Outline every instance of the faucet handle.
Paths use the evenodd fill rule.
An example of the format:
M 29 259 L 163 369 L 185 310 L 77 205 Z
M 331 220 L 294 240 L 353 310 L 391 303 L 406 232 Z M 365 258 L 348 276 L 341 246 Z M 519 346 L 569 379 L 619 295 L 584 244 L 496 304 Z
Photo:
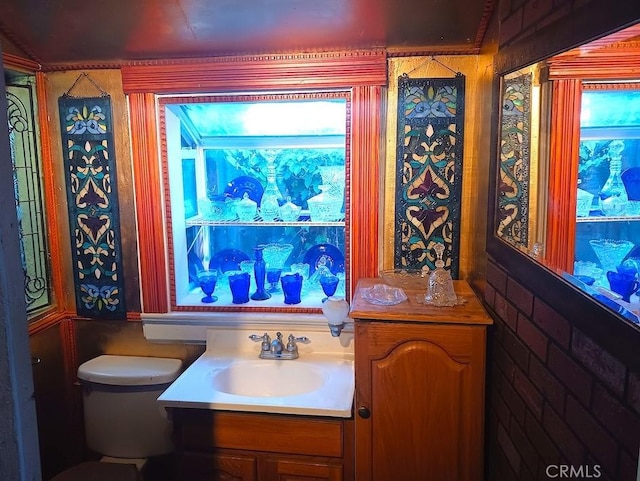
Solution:
M 308 337 L 304 336 L 296 337 L 292 334 L 290 334 L 288 339 L 291 341 L 292 340 L 296 342 L 300 342 L 304 344 L 307 344 L 311 342 L 311 341 Z
M 270 350 L 270 346 L 271 340 L 270 336 L 266 332 L 261 336 L 259 336 L 255 334 L 249 335 L 249 339 L 255 342 L 257 342 L 261 341 L 261 350 L 264 351 L 268 351 Z
M 306 336 L 296 337 L 292 334 L 289 334 L 287 343 L 286 350 L 290 352 L 296 352 L 297 350 L 297 342 L 301 342 L 305 344 L 309 343 L 310 339 Z
M 270 336 L 266 332 L 261 336 L 256 335 L 258 334 L 251 334 L 249 337 L 249 339 L 255 342 L 262 341 L 266 341 L 264 340 L 270 341 Z

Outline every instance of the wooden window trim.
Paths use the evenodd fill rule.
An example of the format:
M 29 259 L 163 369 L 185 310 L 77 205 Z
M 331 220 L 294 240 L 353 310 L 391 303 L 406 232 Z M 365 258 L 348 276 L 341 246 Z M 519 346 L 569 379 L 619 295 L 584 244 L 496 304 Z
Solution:
M 553 100 L 554 105 L 551 122 L 549 192 L 549 202 L 547 216 L 547 228 L 545 262 L 549 267 L 572 273 L 575 253 L 576 217 L 577 186 L 580 136 L 580 109 L 582 93 L 582 83 L 576 79 L 562 79 L 553 82 Z
M 351 256 L 351 292 L 360 278 L 376 276 L 378 271 L 380 188 L 379 172 L 381 136 L 382 90 L 386 82 L 386 54 L 381 50 L 347 52 L 218 58 L 183 61 L 150 62 L 122 67 L 123 87 L 129 99 L 133 163 L 140 252 L 140 270 L 143 313 L 164 313 L 169 311 L 169 284 L 167 276 L 166 242 L 164 237 L 165 223 L 160 207 L 164 196 L 161 179 L 157 127 L 156 95 L 167 94 L 304 90 L 350 89 L 352 97 L 351 169 L 347 180 L 351 186 L 350 207 L 351 218 L 350 235 L 345 247 Z

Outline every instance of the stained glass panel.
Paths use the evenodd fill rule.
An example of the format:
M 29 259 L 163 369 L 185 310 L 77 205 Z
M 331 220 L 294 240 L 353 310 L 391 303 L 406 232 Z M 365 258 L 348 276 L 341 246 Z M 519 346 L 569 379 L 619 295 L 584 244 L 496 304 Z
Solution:
M 462 166 L 464 109 L 464 76 L 458 75 L 452 78 L 413 79 L 403 76 L 399 80 L 395 224 L 394 267 L 417 269 L 427 266 L 430 270 L 435 268 L 436 254 L 433 247 L 441 242 L 445 247 L 443 259 L 453 278 L 458 276 Z
M 66 96 L 59 97 L 63 151 L 65 170 L 74 273 L 76 308 L 79 315 L 107 319 L 126 318 L 121 255 L 121 249 L 115 154 L 110 99 L 106 97 L 90 98 L 78 98 Z
M 517 245 L 528 246 L 530 157 L 531 92 L 532 82 L 532 73 L 526 73 L 504 81 L 502 96 L 502 112 L 500 146 L 500 175 L 498 191 L 498 235 Z
M 48 250 L 46 232 L 46 223 L 42 187 L 43 183 L 39 152 L 36 113 L 35 80 L 32 76 L 8 73 L 6 91 L 9 135 L 13 168 L 14 184 L 20 241 L 21 257 L 25 280 L 24 288 L 26 305 L 28 314 L 32 314 L 52 303 L 48 261 Z

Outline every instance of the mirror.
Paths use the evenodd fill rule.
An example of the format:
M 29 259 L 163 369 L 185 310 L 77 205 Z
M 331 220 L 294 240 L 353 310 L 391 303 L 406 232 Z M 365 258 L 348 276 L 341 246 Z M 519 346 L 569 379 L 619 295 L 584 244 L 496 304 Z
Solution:
M 495 226 L 497 237 L 529 256 L 589 295 L 633 322 L 638 323 L 640 314 L 640 154 L 640 75 L 633 66 L 640 64 L 640 24 L 503 75 L 500 82 L 501 111 L 499 120 Z

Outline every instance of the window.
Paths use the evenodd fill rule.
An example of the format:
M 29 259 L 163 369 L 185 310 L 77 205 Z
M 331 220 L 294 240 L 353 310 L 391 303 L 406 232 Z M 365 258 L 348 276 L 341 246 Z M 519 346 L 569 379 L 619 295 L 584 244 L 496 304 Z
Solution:
M 24 290 L 27 309 L 30 318 L 52 304 L 52 299 L 47 239 L 46 234 L 46 215 L 44 207 L 43 184 L 36 113 L 37 109 L 35 90 L 35 80 L 33 76 L 12 71 L 5 71 L 6 81 L 6 95 L 8 106 L 8 123 L 14 179 L 14 184 L 20 241 L 22 265 L 25 278 Z
M 288 307 L 293 309 L 320 308 L 323 299 L 332 294 L 344 295 L 349 273 L 346 252 L 348 206 L 347 172 L 349 165 L 349 91 L 337 92 L 246 95 L 159 97 L 159 107 L 164 181 L 168 185 L 165 207 L 168 224 L 169 265 L 172 309 L 181 310 L 230 308 L 237 309 Z M 301 278 L 300 299 L 290 291 L 287 282 Z M 248 296 L 235 288 L 249 278 Z

